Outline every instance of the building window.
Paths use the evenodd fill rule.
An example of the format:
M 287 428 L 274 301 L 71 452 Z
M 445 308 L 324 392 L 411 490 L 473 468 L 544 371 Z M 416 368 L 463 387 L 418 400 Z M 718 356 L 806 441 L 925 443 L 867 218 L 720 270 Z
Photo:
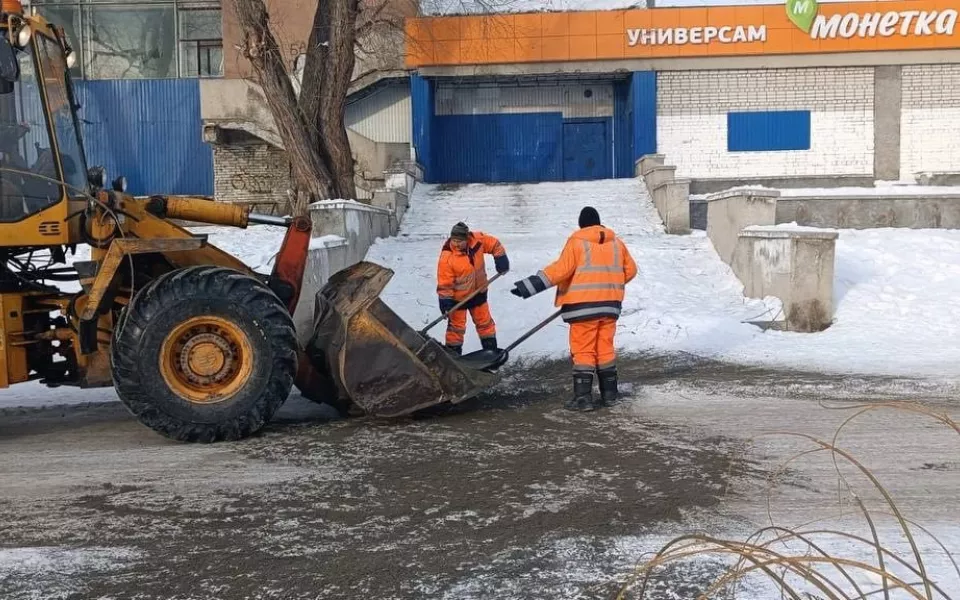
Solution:
M 222 31 L 220 4 L 214 0 L 180 0 L 176 2 L 151 0 L 34 0 L 33 6 L 50 21 L 63 26 L 69 42 L 82 58 L 72 72 L 73 76 L 91 79 L 140 79 L 218 77 L 223 73 Z
M 86 77 L 93 79 L 171 78 L 177 76 L 175 56 L 174 9 L 172 5 L 100 5 L 84 7 L 84 33 L 86 68 Z
M 221 16 L 219 9 L 182 9 L 179 13 L 180 66 L 181 77 L 220 77 L 223 73 L 223 62 Z

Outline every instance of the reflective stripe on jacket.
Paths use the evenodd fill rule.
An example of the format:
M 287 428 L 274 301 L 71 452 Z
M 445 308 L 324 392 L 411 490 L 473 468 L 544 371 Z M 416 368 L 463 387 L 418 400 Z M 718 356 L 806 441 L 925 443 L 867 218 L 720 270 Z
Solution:
M 555 286 L 557 290 L 555 305 L 562 308 L 563 321 L 572 322 L 606 316 L 616 318 L 620 316 L 626 286 L 637 274 L 637 267 L 625 244 L 608 227 L 594 226 L 578 230 L 569 237 L 559 259 L 522 283 L 531 295 Z
M 444 245 L 439 256 L 437 276 L 437 293 L 442 298 L 451 298 L 458 302 L 464 299 L 477 289 L 486 285 L 488 279 L 485 267 L 484 254 L 492 254 L 495 258 L 506 255 L 504 247 L 496 237 L 480 232 L 472 232 L 468 235 L 466 252 L 453 249 L 449 240 Z M 473 298 L 464 308 L 479 306 L 487 301 L 487 294 L 485 290 Z

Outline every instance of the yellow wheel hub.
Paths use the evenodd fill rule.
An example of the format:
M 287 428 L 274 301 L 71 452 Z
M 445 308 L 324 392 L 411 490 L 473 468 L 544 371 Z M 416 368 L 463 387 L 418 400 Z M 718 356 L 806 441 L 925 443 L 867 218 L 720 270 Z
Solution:
M 180 324 L 168 334 L 162 345 L 160 363 L 162 376 L 171 390 L 188 401 L 203 404 L 210 404 L 227 400 L 239 391 L 249 379 L 253 369 L 253 351 L 247 335 L 235 324 L 219 317 L 205 316 L 192 318 Z

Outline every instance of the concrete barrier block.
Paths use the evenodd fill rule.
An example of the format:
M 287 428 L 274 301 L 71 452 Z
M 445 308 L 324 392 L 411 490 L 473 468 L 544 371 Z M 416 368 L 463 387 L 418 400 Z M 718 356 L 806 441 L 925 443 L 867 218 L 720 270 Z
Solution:
M 782 301 L 787 330 L 798 332 L 819 332 L 829 327 L 833 318 L 833 294 L 835 246 L 838 233 L 834 231 L 811 229 L 797 230 L 755 225 L 740 232 L 731 268 L 744 285 L 744 295 L 755 298 L 776 297 Z
M 405 175 L 405 191 L 408 196 L 412 194 L 415 187 L 419 181 L 414 174 L 408 171 Z
M 643 156 L 635 162 L 635 177 L 645 177 L 646 175 L 653 166 L 661 166 L 665 164 L 665 155 L 661 154 L 649 154 Z
M 780 192 L 776 190 L 749 188 L 735 188 L 730 190 L 712 195 L 707 197 L 707 234 L 718 254 L 725 263 L 731 264 L 737 244 L 739 234 L 744 228 L 755 225 L 774 225 L 776 221 L 776 205 Z
M 371 206 L 385 209 L 391 212 L 390 225 L 391 235 L 396 235 L 399 229 L 400 224 L 409 204 L 409 196 L 404 189 L 397 189 L 391 190 L 383 189 L 374 191 Z
M 642 177 L 649 192 L 651 192 L 660 185 L 675 179 L 676 166 L 668 165 L 655 165 Z
M 947 193 L 923 195 L 917 194 L 893 194 L 883 196 L 872 195 L 854 196 L 849 195 L 795 196 L 780 198 L 777 208 L 777 223 L 795 222 L 803 226 L 859 229 L 892 227 L 905 228 L 932 228 L 955 229 L 960 228 L 960 195 Z
M 349 244 L 342 238 L 335 236 L 327 236 L 313 240 L 309 252 L 301 292 L 293 318 L 299 341 L 304 345 L 308 342 L 313 330 L 313 326 L 316 294 L 326 283 L 333 274 L 353 264 Z
M 423 181 L 424 173 L 423 166 L 414 160 L 410 160 L 403 163 L 403 165 L 406 169 L 409 174 L 418 182 Z
M 690 204 L 689 199 L 690 179 L 675 179 L 660 184 L 652 192 L 654 203 L 664 224 L 665 230 L 668 234 L 685 234 L 690 232 Z
M 399 189 L 406 190 L 407 186 L 407 174 L 406 169 L 388 169 L 383 171 L 384 185 L 383 187 L 388 190 L 397 190 Z
M 363 256 L 376 239 L 391 236 L 392 210 L 348 200 L 325 200 L 310 205 L 309 211 L 313 226 L 313 237 L 335 235 L 343 238 Z

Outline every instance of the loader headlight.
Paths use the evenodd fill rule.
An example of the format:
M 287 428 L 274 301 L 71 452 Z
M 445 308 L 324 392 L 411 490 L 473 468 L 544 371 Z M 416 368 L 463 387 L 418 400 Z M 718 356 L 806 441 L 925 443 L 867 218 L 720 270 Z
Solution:
M 18 32 L 17 37 L 17 43 L 21 48 L 26 47 L 29 43 L 32 36 L 32 29 L 28 23 L 24 23 Z
M 112 190 L 122 193 L 126 193 L 128 184 L 127 179 L 123 176 L 118 176 L 112 183 Z
M 66 56 L 66 64 L 68 69 L 72 69 L 77 63 L 77 58 L 75 50 L 69 50 Z

